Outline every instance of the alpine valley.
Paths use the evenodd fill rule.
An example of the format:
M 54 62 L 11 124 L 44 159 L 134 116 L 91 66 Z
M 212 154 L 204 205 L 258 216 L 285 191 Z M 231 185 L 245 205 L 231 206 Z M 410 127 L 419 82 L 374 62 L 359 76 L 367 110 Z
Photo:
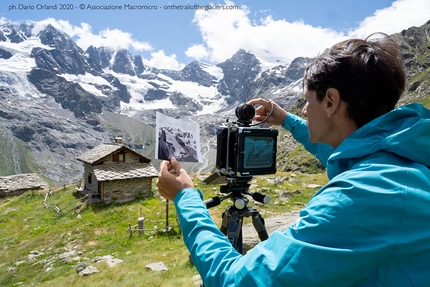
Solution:
M 180 71 L 158 69 L 144 65 L 140 55 L 133 55 L 130 51 L 91 46 L 86 50 L 81 49 L 71 37 L 49 25 L 36 33 L 32 24 L 5 24 L 0 26 L 0 176 L 34 172 L 55 186 L 77 180 L 82 176 L 83 166 L 75 157 L 104 142 L 112 142 L 116 136 L 122 137 L 124 144 L 150 158 L 157 169 L 159 164 L 155 158 L 155 112 L 160 112 L 170 117 L 195 122 L 200 125 L 201 149 L 204 163 L 184 166 L 194 172 L 210 171 L 213 167 L 216 141 L 216 131 L 227 119 L 234 120 L 236 107 L 255 97 L 262 97 L 273 100 L 288 110 L 297 113 L 305 102 L 301 97 L 301 81 L 305 68 L 314 59 L 299 57 L 288 63 L 268 62 L 244 50 L 239 50 L 226 61 L 215 65 L 195 61 L 188 64 Z M 394 36 L 400 41 L 407 71 L 408 82 L 406 92 L 400 104 L 418 101 L 430 108 L 429 86 L 430 70 L 430 21 L 419 27 L 406 28 Z M 281 134 L 278 142 L 279 168 L 283 170 L 291 168 L 289 152 L 295 148 L 295 144 L 287 134 Z

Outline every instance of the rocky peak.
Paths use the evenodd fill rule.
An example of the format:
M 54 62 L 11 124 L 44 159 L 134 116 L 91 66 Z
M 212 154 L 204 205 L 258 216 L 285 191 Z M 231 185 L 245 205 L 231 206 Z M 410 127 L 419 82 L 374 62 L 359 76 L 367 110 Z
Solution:
M 193 81 L 197 82 L 202 85 L 208 87 L 215 84 L 217 79 L 212 75 L 207 72 L 201 67 L 206 65 L 197 61 L 193 61 L 187 65 L 181 70 L 182 80 L 185 81 Z
M 243 102 L 252 97 L 252 84 L 261 70 L 260 62 L 253 54 L 249 53 L 242 49 L 240 49 L 229 59 L 224 62 L 217 65 L 219 67 L 223 70 L 224 76 L 218 85 L 218 89 L 221 94 L 228 96 L 227 101 L 230 105 L 238 101 Z
M 106 47 L 99 47 L 97 48 L 91 45 L 91 46 L 87 48 L 86 53 L 88 56 L 88 58 L 92 60 L 95 64 L 100 66 L 102 69 L 106 68 L 110 66 L 110 60 L 112 56 L 113 52 L 114 51 Z
M 68 51 L 73 50 L 78 50 L 79 52 L 83 52 L 81 48 L 66 34 L 60 31 L 55 28 L 49 23 L 44 29 L 39 32 L 37 36 L 41 41 L 41 43 L 45 45 L 55 49 Z
M 224 62 L 219 64 L 218 66 L 222 66 L 227 64 L 229 63 L 233 63 L 238 67 L 248 63 L 251 66 L 260 64 L 259 60 L 256 57 L 256 56 L 248 52 L 243 49 L 239 49 L 232 57 Z
M 410 46 L 413 48 L 418 48 L 426 45 L 430 40 L 430 19 L 426 24 L 420 27 L 411 27 L 402 31 L 400 34 L 405 42 Z
M 408 80 L 405 91 L 398 104 L 403 104 L 411 102 L 420 101 L 426 102 L 425 98 L 428 97 L 428 91 L 430 87 L 429 69 L 430 65 L 430 20 L 427 23 L 419 27 L 411 27 L 393 35 L 397 40 L 400 46 L 406 69 L 406 76 Z
M 106 47 L 98 47 L 90 46 L 86 51 L 87 56 L 89 62 L 94 63 L 98 65 L 103 69 L 108 68 L 117 73 L 130 75 L 131 76 L 140 76 L 146 69 L 143 63 L 143 58 L 139 55 L 133 56 L 128 50 L 124 49 L 116 50 Z
M 314 59 L 315 58 L 299 57 L 292 61 L 286 70 L 285 75 L 285 77 L 291 80 L 291 81 L 295 81 L 301 79 L 303 76 L 306 68 Z
M 134 55 L 134 60 L 133 64 L 134 66 L 134 70 L 137 76 L 139 77 L 146 69 L 145 64 L 144 66 L 142 56 L 138 55 L 136 55 L 135 57 Z
M 30 23 L 22 23 L 19 25 L 19 29 L 27 39 L 28 38 L 32 36 L 32 31 L 34 27 L 34 24 Z
M 24 32 L 19 29 L 19 28 L 12 24 L 5 24 L 0 26 L 0 41 L 8 41 L 12 43 L 20 43 L 24 41 L 27 37 Z
M 52 48 L 53 49 L 34 48 L 31 53 L 31 58 L 32 56 L 35 60 L 37 68 L 53 71 L 57 74 L 84 74 L 88 71 L 95 69 L 88 64 L 84 56 L 84 51 L 66 34 L 59 31 L 49 24 L 43 30 L 39 32 L 38 36 L 43 44 Z
M 112 71 L 116 72 L 117 73 L 126 74 L 132 76 L 136 76 L 136 73 L 134 69 L 134 58 L 128 50 L 122 49 L 117 51 L 114 54 L 114 56 L 111 67 Z

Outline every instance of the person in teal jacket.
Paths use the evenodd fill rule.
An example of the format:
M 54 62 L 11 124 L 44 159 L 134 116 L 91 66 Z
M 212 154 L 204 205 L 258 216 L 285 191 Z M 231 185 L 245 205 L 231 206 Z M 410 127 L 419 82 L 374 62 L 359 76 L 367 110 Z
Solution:
M 337 286 L 360 286 L 419 287 L 430 286 L 430 111 L 417 103 L 394 108 L 405 87 L 405 76 L 400 52 L 396 43 L 391 37 L 385 35 L 381 38 L 351 39 L 338 43 L 320 55 L 305 71 L 303 86 L 307 102 L 302 112 L 308 121 L 287 112 L 275 103 L 262 99 L 250 100 L 247 105 L 259 104 L 254 120 L 260 121 L 271 111 L 267 123 L 284 127 L 326 166 L 329 182 L 318 191 L 301 211 L 299 219 L 285 230 L 273 232 L 268 239 L 258 244 L 245 255 L 238 253 L 212 220 L 203 200 L 200 190 L 194 188 L 193 182 L 175 158 L 161 163 L 157 185 L 161 195 L 174 201 L 186 245 L 205 286 Z

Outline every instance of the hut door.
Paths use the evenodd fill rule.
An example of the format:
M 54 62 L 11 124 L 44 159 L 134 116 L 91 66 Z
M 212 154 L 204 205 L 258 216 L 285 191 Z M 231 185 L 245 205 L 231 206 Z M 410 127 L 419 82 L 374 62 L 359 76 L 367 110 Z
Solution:
M 98 182 L 97 197 L 99 199 L 103 198 L 102 197 L 101 194 L 102 196 L 102 183 L 100 182 Z

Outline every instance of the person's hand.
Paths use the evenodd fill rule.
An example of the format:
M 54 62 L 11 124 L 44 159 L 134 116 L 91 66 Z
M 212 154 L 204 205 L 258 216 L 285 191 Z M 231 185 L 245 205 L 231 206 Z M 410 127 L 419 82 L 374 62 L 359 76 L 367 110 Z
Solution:
M 191 179 L 188 175 L 186 171 L 182 168 L 180 164 L 176 159 L 172 157 L 169 161 L 163 161 L 160 165 L 160 169 L 156 183 L 156 185 L 160 194 L 167 199 L 173 200 L 177 193 L 183 189 L 191 187 L 195 187 Z
M 261 121 L 265 119 L 270 112 L 272 108 L 272 102 L 273 104 L 273 110 L 271 115 L 266 121 L 268 124 L 273 125 L 281 125 L 285 119 L 287 115 L 287 111 L 286 111 L 277 104 L 272 101 L 267 100 L 260 98 L 256 99 L 253 99 L 247 102 L 246 105 L 253 105 L 257 104 L 261 105 L 257 108 L 256 107 L 256 112 L 254 117 L 253 120 L 256 121 Z

